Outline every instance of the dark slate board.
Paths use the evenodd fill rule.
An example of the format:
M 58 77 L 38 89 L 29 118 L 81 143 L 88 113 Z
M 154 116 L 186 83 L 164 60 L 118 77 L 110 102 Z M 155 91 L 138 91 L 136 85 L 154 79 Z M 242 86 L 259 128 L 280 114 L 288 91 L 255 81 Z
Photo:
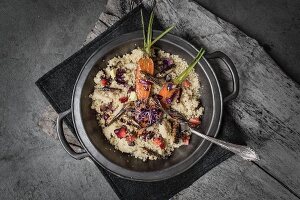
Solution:
M 140 6 L 139 6 L 112 26 L 106 31 L 73 55 L 47 73 L 36 82 L 36 84 L 50 103 L 58 113 L 62 112 L 70 108 L 73 88 L 78 75 L 82 68 L 82 67 L 91 54 L 102 45 L 119 35 L 141 29 L 140 18 L 140 9 L 144 9 Z M 122 199 L 166 199 L 171 197 L 190 185 L 211 169 L 231 156 L 231 153 L 217 146 L 213 145 L 207 154 L 200 161 L 187 171 L 173 178 L 163 181 L 151 183 L 137 182 L 120 178 L 104 169 L 95 163 L 104 176 L 111 185 L 118 196 Z M 243 144 L 240 129 L 234 122 L 229 113 L 225 109 L 222 126 L 218 137 L 224 140 L 240 144 Z M 71 116 L 69 116 L 66 121 L 69 128 L 74 132 Z M 156 19 L 154 25 L 154 29 L 160 29 Z M 144 10 L 144 14 L 149 16 L 149 12 Z

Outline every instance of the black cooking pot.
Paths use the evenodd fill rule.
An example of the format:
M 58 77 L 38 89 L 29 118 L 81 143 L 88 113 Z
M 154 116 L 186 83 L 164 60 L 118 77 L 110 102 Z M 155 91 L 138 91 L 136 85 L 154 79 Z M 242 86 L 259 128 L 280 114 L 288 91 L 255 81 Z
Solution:
M 57 121 L 57 130 L 59 138 L 65 150 L 75 159 L 81 159 L 87 157 L 91 158 L 104 168 L 121 177 L 134 180 L 143 181 L 157 181 L 166 179 L 182 173 L 193 165 L 203 157 L 212 144 L 195 135 L 191 137 L 190 144 L 176 149 L 168 159 L 164 159 L 144 162 L 114 149 L 114 148 L 105 137 L 96 119 L 96 112 L 90 108 L 92 101 L 88 96 L 94 91 L 94 84 L 93 79 L 100 68 L 105 68 L 107 63 L 102 60 L 107 61 L 117 55 L 122 55 L 129 52 L 138 46 L 143 46 L 143 38 L 141 30 L 122 35 L 100 47 L 88 60 L 85 64 L 80 74 L 74 87 L 71 109 L 59 114 Z M 221 122 L 223 106 L 223 99 L 219 84 L 216 76 L 212 68 L 207 60 L 203 57 L 195 68 L 196 72 L 199 76 L 202 88 L 201 91 L 201 101 L 205 109 L 201 125 L 199 129 L 204 134 L 215 137 L 217 135 Z M 188 42 L 174 35 L 168 34 L 155 44 L 156 46 L 168 52 L 178 55 L 190 64 L 197 54 L 197 49 Z M 72 113 L 73 122 L 75 130 L 81 144 L 84 149 L 85 153 L 76 153 L 70 147 L 65 138 L 62 127 L 62 120 L 68 113 Z M 233 92 L 224 99 L 225 102 L 236 97 L 238 93 L 239 83 L 237 72 L 231 60 L 224 54 L 220 52 L 216 52 L 205 56 L 207 58 L 219 58 L 223 60 L 231 72 L 233 80 Z M 154 37 L 158 35 L 161 31 L 154 31 Z

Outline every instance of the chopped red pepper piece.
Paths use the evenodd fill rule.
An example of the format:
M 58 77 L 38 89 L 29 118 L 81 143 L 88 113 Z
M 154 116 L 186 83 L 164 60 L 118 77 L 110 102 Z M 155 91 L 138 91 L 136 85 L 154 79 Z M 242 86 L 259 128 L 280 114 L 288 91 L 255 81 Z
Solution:
M 190 125 L 195 127 L 196 126 L 200 125 L 201 123 L 201 122 L 200 118 L 191 118 L 189 121 Z
M 187 81 L 189 80 L 184 80 L 182 83 L 182 85 L 186 88 L 188 88 L 192 85 L 191 82 Z
M 101 84 L 103 87 L 107 86 L 108 82 L 108 80 L 103 78 L 102 80 L 101 78 Z
M 127 128 L 124 126 L 121 127 L 121 128 L 114 130 L 114 132 L 118 138 L 125 138 L 126 136 Z
M 165 147 L 165 143 L 163 139 L 164 138 L 158 137 L 160 138 L 155 138 L 154 137 L 153 142 L 162 149 L 166 148 Z
M 126 96 L 122 97 L 120 97 L 119 100 L 121 103 L 124 103 L 128 101 L 128 97 Z

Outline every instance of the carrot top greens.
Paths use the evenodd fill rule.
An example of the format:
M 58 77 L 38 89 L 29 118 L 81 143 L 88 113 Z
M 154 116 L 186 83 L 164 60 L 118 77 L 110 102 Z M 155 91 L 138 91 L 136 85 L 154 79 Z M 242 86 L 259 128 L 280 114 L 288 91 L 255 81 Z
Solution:
M 188 76 L 191 72 L 192 70 L 202 57 L 204 55 L 205 51 L 203 48 L 201 48 L 198 53 L 197 55 L 191 64 L 178 76 L 174 79 L 173 83 L 177 85 L 182 83 Z
M 168 28 L 159 35 L 152 41 L 152 28 L 154 16 L 153 11 L 151 13 L 148 24 L 147 33 L 145 30 L 144 19 L 142 11 L 141 12 L 141 18 L 143 31 L 144 45 L 144 50 L 149 57 L 151 54 L 151 47 L 160 39 L 164 36 L 170 31 L 174 28 L 174 25 Z

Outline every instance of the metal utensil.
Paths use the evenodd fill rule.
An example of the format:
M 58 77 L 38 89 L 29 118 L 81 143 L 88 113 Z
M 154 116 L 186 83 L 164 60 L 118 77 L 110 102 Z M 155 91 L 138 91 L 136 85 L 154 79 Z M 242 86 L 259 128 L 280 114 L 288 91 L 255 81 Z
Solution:
M 183 121 L 180 122 L 182 123 L 180 123 L 182 131 L 185 131 L 190 130 L 192 133 L 197 135 L 217 145 L 221 146 L 221 147 L 230 151 L 240 156 L 244 159 L 250 161 L 257 161 L 259 160 L 259 156 L 256 154 L 254 150 L 253 150 L 249 147 L 241 145 L 234 144 L 212 137 L 206 135 L 201 133 L 193 128 L 190 127 L 187 122 Z
M 213 137 L 208 136 L 199 132 L 195 129 L 190 127 L 188 124 L 188 120 L 179 112 L 173 109 L 168 110 L 168 111 L 164 109 L 163 108 L 160 103 L 159 104 L 165 113 L 172 117 L 175 115 L 178 120 L 180 120 L 181 132 L 189 131 L 217 145 L 221 146 L 221 147 L 230 151 L 240 156 L 244 159 L 250 161 L 257 161 L 259 160 L 259 156 L 249 147 L 241 145 L 234 144 L 217 139 Z

